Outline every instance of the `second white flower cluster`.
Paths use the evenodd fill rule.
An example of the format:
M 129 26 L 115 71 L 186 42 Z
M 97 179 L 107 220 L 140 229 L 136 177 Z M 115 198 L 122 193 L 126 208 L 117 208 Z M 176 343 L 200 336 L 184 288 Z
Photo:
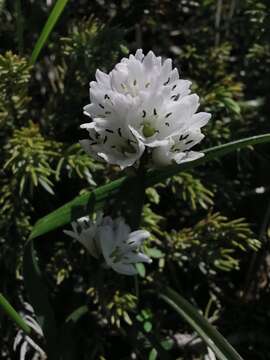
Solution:
M 142 252 L 140 252 L 140 248 L 144 240 L 150 236 L 150 233 L 144 230 L 131 231 L 130 227 L 125 222 L 123 218 L 119 217 L 113 220 L 110 216 L 104 217 L 100 212 L 94 221 L 87 216 L 79 219 L 71 223 L 73 231 L 65 230 L 64 232 L 81 243 L 94 258 L 98 259 L 103 257 L 105 267 L 110 268 L 121 274 L 128 275 L 135 275 L 137 272 L 136 267 L 136 263 L 150 263 L 152 262 L 150 258 Z
M 204 138 L 201 129 L 207 123 L 211 116 L 209 113 L 202 112 L 196 113 L 199 106 L 199 97 L 195 94 L 190 94 L 191 81 L 179 79 L 178 69 L 172 67 L 172 59 L 162 61 L 161 57 L 156 57 L 151 50 L 145 57 L 140 48 L 135 54 L 121 60 L 109 74 L 96 70 L 96 81 L 90 82 L 90 104 L 84 107 L 84 111 L 93 121 L 82 125 L 89 132 L 89 139 L 82 140 L 81 144 L 87 152 L 96 158 L 103 160 L 111 164 L 116 164 L 123 168 L 133 165 L 138 161 L 146 149 L 151 154 L 152 162 L 157 165 L 167 165 L 173 163 L 180 163 L 197 159 L 204 154 L 189 150 Z

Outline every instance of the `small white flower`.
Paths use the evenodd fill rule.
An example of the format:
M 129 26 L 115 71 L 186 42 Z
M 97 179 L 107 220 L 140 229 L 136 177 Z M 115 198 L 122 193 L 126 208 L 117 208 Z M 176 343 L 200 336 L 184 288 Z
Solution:
M 19 330 L 15 338 L 13 346 L 13 350 L 16 351 L 19 347 L 20 351 L 20 360 L 25 360 L 27 353 L 34 350 L 34 353 L 31 360 L 46 360 L 47 356 L 43 349 L 32 340 L 30 336 L 26 335 L 23 330 Z M 40 337 L 44 337 L 42 329 L 38 323 L 34 318 L 34 311 L 31 305 L 25 302 L 25 311 L 21 314 L 24 320 L 31 329 Z
M 78 241 L 84 246 L 93 257 L 98 258 L 103 254 L 106 266 L 114 270 L 119 273 L 127 275 L 133 275 L 137 273 L 135 264 L 141 262 L 151 263 L 151 259 L 140 251 L 139 249 L 145 239 L 149 237 L 150 233 L 144 230 L 139 230 L 132 232 L 129 226 L 125 223 L 124 219 L 120 217 L 114 220 L 109 216 L 102 218 L 102 214 L 99 214 L 95 222 L 94 222 L 87 217 L 79 218 L 76 222 L 72 222 L 73 231 L 69 231 L 65 230 L 64 232 Z
M 84 113 L 91 118 L 92 122 L 80 126 L 88 130 L 90 139 L 81 141 L 82 145 L 87 152 L 112 164 L 118 164 L 123 168 L 133 165 L 142 155 L 146 147 L 154 150 L 155 154 L 153 158 L 158 164 L 193 160 L 195 155 L 182 154 L 178 155 L 170 153 L 182 152 L 187 153 L 191 147 L 200 141 L 203 137 L 200 130 L 210 119 L 210 113 L 196 113 L 199 106 L 199 97 L 195 94 L 190 94 L 191 81 L 179 79 L 177 68 L 172 69 L 172 60 L 168 59 L 162 62 L 161 57 L 156 57 L 151 50 L 145 57 L 140 48 L 135 54 L 121 60 L 109 74 L 96 70 L 96 81 L 90 82 L 90 104 L 84 107 Z M 183 137 L 189 135 L 189 139 Z M 161 154 L 162 162 L 159 155 Z
M 151 259 L 147 256 L 138 250 L 144 240 L 150 236 L 150 233 L 144 230 L 139 230 L 132 232 L 129 226 L 125 223 L 123 218 L 119 218 L 113 221 L 109 217 L 106 222 L 99 230 L 99 235 L 102 252 L 107 266 L 119 273 L 127 275 L 135 275 L 137 272 L 135 264 L 144 262 L 151 263 Z

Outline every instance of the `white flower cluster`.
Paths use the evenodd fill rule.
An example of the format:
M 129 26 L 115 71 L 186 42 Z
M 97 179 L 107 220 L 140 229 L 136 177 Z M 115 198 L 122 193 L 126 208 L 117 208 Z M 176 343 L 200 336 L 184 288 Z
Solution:
M 204 154 L 189 150 L 202 140 L 204 136 L 201 132 L 201 128 L 208 122 L 211 116 L 209 113 L 202 112 L 196 113 L 199 106 L 199 97 L 195 94 L 190 94 L 191 81 L 179 79 L 178 69 L 172 67 L 172 59 L 162 61 L 161 57 L 156 57 L 151 50 L 145 57 L 141 48 L 135 54 L 121 60 L 109 74 L 96 70 L 96 81 L 90 82 L 90 104 L 84 107 L 84 113 L 93 120 L 80 126 L 89 132 L 89 139 L 82 140 L 81 144 L 86 151 L 96 158 L 104 160 L 111 164 L 116 164 L 123 168 L 133 165 L 142 155 L 146 148 L 151 152 L 153 162 L 157 165 L 167 165 L 175 162 L 180 163 L 197 159 Z
M 103 218 L 103 214 L 98 214 L 96 220 L 92 221 L 88 216 L 79 219 L 71 223 L 73 231 L 65 230 L 64 232 L 81 243 L 93 257 L 98 258 L 103 254 L 106 266 L 121 274 L 128 275 L 133 275 L 137 273 L 135 264 L 141 262 L 151 263 L 151 259 L 143 253 L 139 251 L 139 249 L 144 240 L 150 236 L 149 232 L 143 230 L 131 231 L 130 227 L 125 222 L 123 218 L 119 217 L 114 220 L 108 216 Z
M 20 360 L 25 360 L 28 353 L 33 353 L 31 360 L 46 360 L 47 356 L 41 347 L 32 340 L 30 336 L 26 335 L 23 330 L 19 330 L 15 338 L 13 346 L 13 351 L 19 351 L 20 356 Z M 24 303 L 25 311 L 21 314 L 23 318 L 26 323 L 36 334 L 38 336 L 42 338 L 44 335 L 42 329 L 34 317 L 34 311 L 32 307 L 29 303 Z

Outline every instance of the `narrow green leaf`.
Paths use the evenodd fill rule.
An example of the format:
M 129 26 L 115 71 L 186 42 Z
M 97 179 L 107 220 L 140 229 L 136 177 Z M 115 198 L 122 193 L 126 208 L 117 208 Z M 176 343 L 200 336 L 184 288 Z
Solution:
M 6 315 L 16 323 L 16 325 L 26 333 L 29 335 L 30 335 L 31 331 L 31 329 L 23 319 L 16 311 L 4 296 L 0 293 L 0 307 Z
M 98 188 L 92 192 L 81 195 L 39 220 L 31 232 L 30 239 L 33 239 L 46 233 L 62 226 L 66 224 L 71 222 L 75 218 L 80 217 L 90 212 L 95 209 L 96 210 L 101 209 L 105 202 L 107 202 L 110 196 L 115 196 L 118 192 L 120 187 L 125 180 L 125 178 L 123 177 Z
M 88 306 L 84 305 L 82 306 L 81 306 L 72 312 L 66 319 L 66 323 L 70 323 L 75 324 L 79 321 L 81 317 L 89 312 Z
M 68 0 L 57 0 L 57 1 L 51 12 L 39 37 L 36 43 L 30 59 L 30 64 L 33 65 L 36 61 L 50 34 L 57 22 L 64 9 L 67 4 Z
M 213 351 L 219 360 L 243 360 L 242 358 L 236 351 L 220 333 L 198 312 L 196 308 L 192 305 L 180 295 L 169 287 L 167 287 L 162 291 L 158 293 L 159 297 L 162 299 L 187 321 L 190 325 Z
M 242 139 L 231 142 L 221 145 L 210 148 L 203 151 L 205 156 L 197 160 L 178 165 L 173 165 L 169 166 L 164 169 L 160 170 L 154 170 L 148 173 L 147 178 L 147 186 L 151 186 L 157 183 L 165 180 L 170 177 L 175 175 L 181 171 L 185 171 L 212 160 L 221 157 L 230 153 L 236 150 L 255 145 L 270 142 L 270 133 L 265 134 Z
M 74 219 L 82 216 L 94 210 L 102 209 L 104 204 L 108 204 L 108 200 L 112 200 L 116 198 L 121 188 L 127 184 L 127 178 L 123 177 L 98 188 L 89 193 L 81 195 L 49 214 L 39 220 L 35 225 L 29 239 L 33 239 L 57 228 L 69 223 Z M 145 186 L 150 187 L 171 177 L 182 171 L 187 170 L 230 153 L 238 149 L 258 144 L 270 142 L 270 134 L 265 134 L 263 135 L 255 136 L 235 141 L 222 145 L 210 148 L 204 151 L 205 156 L 197 160 L 178 165 L 174 165 L 164 168 L 147 172 L 145 178 Z
M 49 302 L 49 298 L 48 291 L 44 283 L 38 264 L 34 247 L 33 241 L 27 243 L 24 251 L 23 266 L 24 284 L 30 300 L 30 302 L 33 307 L 35 311 L 36 316 L 43 330 L 46 341 L 47 346 L 46 351 L 48 358 L 54 360 L 58 359 L 57 354 L 58 345 L 57 340 L 57 330 L 53 312 Z

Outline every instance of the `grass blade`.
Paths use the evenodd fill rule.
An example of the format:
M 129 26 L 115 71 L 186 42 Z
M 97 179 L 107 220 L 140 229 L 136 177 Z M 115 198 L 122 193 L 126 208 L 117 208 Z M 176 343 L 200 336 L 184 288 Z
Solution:
M 33 228 L 30 238 L 31 240 L 46 233 L 69 223 L 74 219 L 89 213 L 94 210 L 99 210 L 110 200 L 115 199 L 120 190 L 124 186 L 126 186 L 127 178 L 123 177 L 101 187 L 99 187 L 91 192 L 77 197 L 73 200 L 37 221 Z M 210 148 L 204 151 L 205 155 L 204 157 L 192 162 L 185 163 L 181 165 L 175 165 L 167 167 L 163 169 L 149 171 L 146 175 L 145 182 L 146 187 L 152 186 L 157 183 L 165 180 L 181 171 L 191 169 L 194 167 L 223 156 L 236 150 L 249 146 L 270 142 L 270 134 L 251 137 L 235 141 L 222 145 Z
M 162 299 L 187 321 L 190 325 L 213 351 L 219 360 L 243 360 L 242 358 L 236 351 L 220 333 L 198 312 L 196 308 L 175 291 L 169 288 L 164 288 L 166 289 L 158 294 L 161 299 Z
M 50 34 L 57 22 L 57 21 L 62 13 L 68 1 L 69 0 L 57 0 L 57 1 L 51 12 L 39 37 L 36 43 L 30 59 L 30 64 L 33 65 L 36 61 Z
M 30 335 L 31 333 L 31 329 L 26 323 L 23 319 L 12 306 L 4 296 L 0 293 L 0 307 L 7 316 L 14 321 L 19 328 L 23 330 L 26 334 Z

